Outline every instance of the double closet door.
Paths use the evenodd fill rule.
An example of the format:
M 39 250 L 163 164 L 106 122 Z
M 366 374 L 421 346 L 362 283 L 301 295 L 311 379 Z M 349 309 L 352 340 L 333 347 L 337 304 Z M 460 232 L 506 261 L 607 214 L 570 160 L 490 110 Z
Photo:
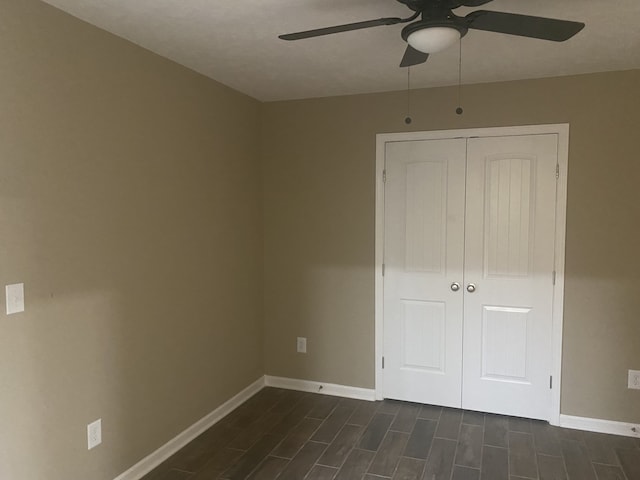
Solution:
M 556 196 L 557 134 L 388 142 L 385 150 L 384 219 L 384 345 L 383 396 L 388 398 L 541 419 L 549 419 L 551 401 L 550 384 L 552 345 L 552 321 Z

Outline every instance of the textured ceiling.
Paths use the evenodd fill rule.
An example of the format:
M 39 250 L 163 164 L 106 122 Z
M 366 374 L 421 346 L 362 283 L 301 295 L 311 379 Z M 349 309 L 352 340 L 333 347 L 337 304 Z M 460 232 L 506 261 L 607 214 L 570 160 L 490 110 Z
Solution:
M 403 25 L 386 26 L 292 42 L 278 40 L 279 34 L 388 16 L 405 16 L 410 10 L 393 0 L 45 0 L 49 4 L 260 100 L 267 101 L 399 90 L 406 87 L 407 71 L 398 67 L 406 44 L 399 35 Z M 544 16 L 586 22 L 586 29 L 564 44 L 471 30 L 463 40 L 463 83 L 477 83 L 640 68 L 640 0 L 495 0 L 482 9 Z M 454 47 L 431 57 L 427 63 L 410 69 L 412 87 L 430 87 L 456 84 L 458 77 L 458 49 Z M 473 10 L 459 8 L 455 14 L 462 15 Z

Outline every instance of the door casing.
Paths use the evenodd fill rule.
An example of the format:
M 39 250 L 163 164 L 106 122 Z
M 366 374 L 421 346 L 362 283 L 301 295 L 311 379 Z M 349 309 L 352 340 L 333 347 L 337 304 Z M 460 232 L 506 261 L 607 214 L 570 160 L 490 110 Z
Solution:
M 551 396 L 551 406 L 548 420 L 551 425 L 559 425 L 560 419 L 563 313 L 564 297 L 564 280 L 568 160 L 569 138 L 569 124 L 549 124 L 541 125 L 482 128 L 469 129 L 377 134 L 376 139 L 376 209 L 375 232 L 375 395 L 378 400 L 383 399 L 383 334 L 384 322 L 383 313 L 384 299 L 383 284 L 384 240 L 384 183 L 383 178 L 385 159 L 385 143 L 393 142 L 461 138 L 548 134 L 558 134 L 558 161 L 559 167 L 556 198 L 555 249 L 554 269 L 556 273 L 553 291 L 552 338 L 552 372 L 553 382 Z

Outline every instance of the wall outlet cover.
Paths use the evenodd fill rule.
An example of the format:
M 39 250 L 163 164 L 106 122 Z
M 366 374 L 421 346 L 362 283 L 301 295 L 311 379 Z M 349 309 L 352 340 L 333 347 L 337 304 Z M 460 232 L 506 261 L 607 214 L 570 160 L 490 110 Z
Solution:
M 87 426 L 88 447 L 89 451 L 102 443 L 101 419 L 99 419 L 92 423 Z
M 628 375 L 628 388 L 631 389 L 640 389 L 640 371 L 638 370 L 629 370 Z
M 307 341 L 306 337 L 297 337 L 297 352 L 300 353 L 307 353 Z
M 23 312 L 25 308 L 24 305 L 24 286 L 23 282 L 18 284 L 8 285 L 5 287 L 6 299 L 6 314 L 8 315 Z

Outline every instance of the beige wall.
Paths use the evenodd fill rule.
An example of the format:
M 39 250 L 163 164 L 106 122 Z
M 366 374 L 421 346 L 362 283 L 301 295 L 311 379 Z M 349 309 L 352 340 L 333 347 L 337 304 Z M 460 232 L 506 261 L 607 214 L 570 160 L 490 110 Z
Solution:
M 456 89 L 420 90 L 412 93 L 413 125 L 405 126 L 406 92 L 271 103 L 263 106 L 264 214 L 265 238 L 265 361 L 268 374 L 371 388 L 374 384 L 374 265 L 375 137 L 376 133 L 570 122 L 571 128 L 569 169 L 562 414 L 640 423 L 640 392 L 626 390 L 627 368 L 640 369 L 640 296 L 638 290 L 640 259 L 640 226 L 638 130 L 640 123 L 640 70 L 623 72 L 540 80 L 469 86 L 463 88 L 465 115 L 456 116 Z M 295 353 L 295 336 L 308 336 L 308 355 Z
M 6 317 L 3 292 L 0 296 L 0 476 L 2 480 L 111 480 L 262 375 L 262 259 L 260 171 L 258 161 L 259 103 L 34 0 L 1 0 L 0 7 L 0 285 L 25 282 L 26 313 Z M 86 447 L 86 425 L 100 416 L 103 422 L 103 445 L 89 453 Z
M 73 18 L 35 0 L 0 0 L 0 226 L 0 284 L 26 283 L 26 313 L 0 317 L 0 478 L 16 480 L 112 479 L 265 373 L 371 388 L 374 381 L 373 345 L 374 178 L 375 133 L 404 131 L 404 92 L 265 104 L 253 100 Z M 640 297 L 637 293 L 640 203 L 635 200 L 640 171 L 635 138 L 640 119 L 640 71 L 465 87 L 465 116 L 455 116 L 455 89 L 414 91 L 414 130 L 571 122 L 563 413 L 639 423 L 640 393 L 626 390 L 626 368 L 639 368 Z M 100 417 L 103 421 L 104 444 L 91 452 L 86 451 L 86 424 Z M 309 337 L 308 355 L 295 354 L 295 336 Z

